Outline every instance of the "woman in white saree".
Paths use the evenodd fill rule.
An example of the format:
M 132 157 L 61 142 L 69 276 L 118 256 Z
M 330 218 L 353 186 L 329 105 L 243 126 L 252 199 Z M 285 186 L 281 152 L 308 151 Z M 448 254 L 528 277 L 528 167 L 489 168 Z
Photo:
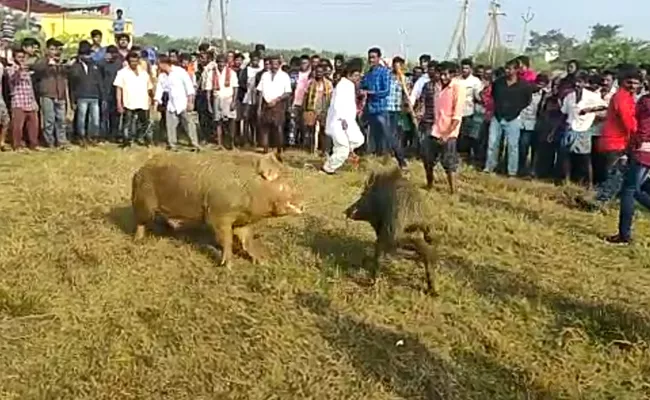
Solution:
M 329 109 L 328 109 L 325 132 L 332 140 L 333 147 L 332 152 L 323 166 L 322 171 L 328 174 L 334 174 L 336 170 L 342 166 L 353 151 L 364 144 L 364 136 L 359 126 L 356 121 L 357 110 L 356 99 L 356 86 L 360 79 L 361 75 L 362 61 L 359 59 L 352 59 L 346 65 L 344 71 L 343 76 L 335 88 L 332 97 Z

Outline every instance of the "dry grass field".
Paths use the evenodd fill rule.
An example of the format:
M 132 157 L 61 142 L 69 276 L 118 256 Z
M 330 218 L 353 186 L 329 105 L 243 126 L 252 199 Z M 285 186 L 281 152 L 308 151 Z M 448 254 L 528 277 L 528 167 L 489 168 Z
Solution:
M 464 170 L 456 197 L 447 195 L 443 181 L 430 197 L 438 213 L 431 216 L 440 237 L 439 298 L 423 295 L 423 270 L 410 260 L 394 259 L 387 264 L 376 287 L 366 287 L 362 258 L 371 252 L 373 236 L 369 225 L 344 221 L 342 210 L 359 195 L 366 173 L 348 171 L 330 178 L 308 168 L 293 168 L 291 174 L 306 196 L 307 215 L 265 221 L 258 231 L 267 251 L 267 263 L 258 267 L 238 258 L 232 269 L 218 268 L 206 246 L 207 235 L 153 235 L 137 245 L 131 239 L 130 179 L 134 171 L 156 150 L 101 148 L 66 153 L 0 154 L 0 399 L 374 399 L 650 399 L 650 225 L 646 214 L 638 214 L 634 247 L 611 247 L 599 238 L 616 231 L 616 214 L 589 214 L 568 208 L 564 191 L 544 183 L 510 180 Z M 215 158 L 227 176 L 232 167 L 225 153 L 206 152 L 196 156 Z M 286 163 L 299 167 L 306 161 L 305 156 L 290 153 Z M 424 182 L 419 166 L 414 165 L 412 179 Z

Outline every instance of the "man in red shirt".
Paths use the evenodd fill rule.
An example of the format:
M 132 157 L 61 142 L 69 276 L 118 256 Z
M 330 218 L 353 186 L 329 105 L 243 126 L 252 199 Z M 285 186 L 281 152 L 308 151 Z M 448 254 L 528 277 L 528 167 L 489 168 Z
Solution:
M 647 179 L 650 171 L 650 94 L 646 94 L 639 99 L 636 108 L 637 130 L 633 132 L 630 141 L 630 162 L 624 178 L 623 185 L 621 192 L 621 199 L 619 219 L 619 232 L 617 235 L 607 238 L 608 242 L 616 244 L 628 244 L 631 240 L 631 235 L 632 225 L 635 209 L 635 200 L 639 202 L 641 205 L 650 210 L 650 194 L 642 190 L 643 185 Z
M 596 151 L 606 163 L 607 177 L 597 188 L 597 192 L 594 199 L 578 199 L 587 209 L 596 210 L 612 199 L 619 193 L 622 182 L 622 167 L 627 163 L 626 150 L 628 146 L 630 135 L 637 131 L 635 95 L 641 80 L 638 70 L 630 67 L 622 70 L 619 77 L 620 87 L 611 99 L 601 133 L 596 144 Z
M 522 55 L 522 56 L 517 57 L 518 69 L 519 77 L 520 79 L 529 83 L 534 84 L 537 78 L 537 74 L 531 67 L 530 57 L 526 56 Z

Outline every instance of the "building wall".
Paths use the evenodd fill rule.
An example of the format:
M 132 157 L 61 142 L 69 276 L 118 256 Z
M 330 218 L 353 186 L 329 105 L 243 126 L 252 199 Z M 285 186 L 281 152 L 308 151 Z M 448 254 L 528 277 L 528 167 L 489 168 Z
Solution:
M 40 19 L 41 30 L 45 34 L 47 38 L 60 36 L 64 34 L 71 35 L 79 35 L 90 38 L 90 32 L 95 29 L 100 30 L 103 34 L 103 45 L 115 44 L 113 31 L 112 30 L 113 18 L 109 16 L 105 16 L 94 14 L 81 14 L 65 13 L 63 14 L 54 14 L 42 15 Z M 125 25 L 125 32 L 133 36 L 133 22 L 127 19 Z

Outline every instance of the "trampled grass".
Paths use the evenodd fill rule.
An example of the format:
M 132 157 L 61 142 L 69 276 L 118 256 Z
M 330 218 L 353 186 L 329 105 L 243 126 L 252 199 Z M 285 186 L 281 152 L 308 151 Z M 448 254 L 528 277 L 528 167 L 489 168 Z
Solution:
M 567 207 L 563 191 L 548 184 L 507 179 L 463 171 L 458 195 L 449 197 L 443 182 L 430 197 L 438 212 L 431 217 L 440 238 L 439 298 L 424 295 L 423 270 L 411 261 L 395 259 L 387 265 L 376 288 L 364 287 L 363 257 L 371 251 L 373 236 L 368 225 L 344 221 L 342 211 L 359 193 L 366 172 L 346 172 L 330 178 L 308 168 L 293 168 L 291 174 L 307 198 L 308 215 L 263 222 L 258 230 L 268 255 L 266 264 L 258 267 L 238 258 L 231 270 L 215 267 L 213 255 L 204 248 L 205 237 L 156 235 L 137 245 L 131 241 L 130 178 L 154 150 L 119 150 L 109 147 L 67 153 L 1 154 L 0 166 L 0 399 L 501 399 L 640 399 L 650 397 L 650 256 L 647 214 L 637 218 L 635 247 L 609 247 L 598 237 L 615 232 L 617 215 L 587 214 Z M 228 155 L 208 152 L 199 155 L 223 163 L 223 175 L 229 174 Z M 290 154 L 287 163 L 300 167 L 306 156 Z M 423 180 L 419 166 L 414 165 L 412 179 Z

